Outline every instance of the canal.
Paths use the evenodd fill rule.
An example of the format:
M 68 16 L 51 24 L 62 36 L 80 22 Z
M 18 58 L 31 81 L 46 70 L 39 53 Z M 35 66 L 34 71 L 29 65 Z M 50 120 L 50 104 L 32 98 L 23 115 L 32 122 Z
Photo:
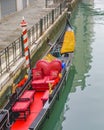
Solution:
M 66 84 L 66 89 L 62 91 L 61 95 L 60 96 L 60 100 L 56 102 L 53 109 L 49 119 L 47 119 L 45 124 L 43 125 L 41 130 L 104 130 L 104 84 L 103 86 L 104 80 L 104 70 L 103 72 L 104 64 L 103 58 L 104 56 L 104 1 L 102 0 L 82 0 L 78 6 L 74 11 L 70 21 L 74 28 L 75 33 L 76 37 L 76 48 L 72 67 L 68 77 L 68 80 Z

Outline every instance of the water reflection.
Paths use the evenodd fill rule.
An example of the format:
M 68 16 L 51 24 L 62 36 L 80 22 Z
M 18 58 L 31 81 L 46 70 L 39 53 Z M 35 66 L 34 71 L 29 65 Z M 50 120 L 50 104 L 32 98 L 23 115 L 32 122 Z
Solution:
M 72 87 L 71 92 L 68 96 L 64 109 L 64 119 L 65 119 L 62 124 L 63 130 L 71 129 L 72 130 L 89 130 L 87 129 L 93 130 L 91 129 L 98 130 L 103 130 L 104 128 L 104 111 L 103 113 L 104 108 L 103 101 L 104 97 L 104 93 L 103 80 L 104 74 L 103 70 L 104 64 L 103 58 L 104 52 L 103 36 L 104 32 L 104 1 L 94 0 L 83 0 L 80 4 L 76 10 L 74 17 L 73 15 L 71 22 L 75 28 L 77 45 L 76 43 L 76 50 L 75 54 L 74 63 L 77 73 L 76 73 Z M 70 107 L 69 108 L 66 112 L 66 107 Z
M 74 13 L 71 19 L 71 24 L 72 22 L 75 29 L 76 39 L 76 49 L 75 53 L 74 64 L 76 67 L 77 75 L 76 73 L 75 79 L 73 85 L 74 86 L 71 91 L 71 92 L 75 92 L 76 91 L 76 87 L 79 86 L 81 87 L 81 91 L 82 90 L 87 86 L 86 83 L 86 77 L 91 76 L 88 73 L 91 67 L 92 57 L 91 53 L 92 51 L 91 43 L 94 39 L 93 33 L 94 35 L 93 28 L 93 27 L 91 23 L 93 23 L 93 19 L 90 14 L 92 5 L 90 4 L 86 5 L 85 3 L 81 3 Z

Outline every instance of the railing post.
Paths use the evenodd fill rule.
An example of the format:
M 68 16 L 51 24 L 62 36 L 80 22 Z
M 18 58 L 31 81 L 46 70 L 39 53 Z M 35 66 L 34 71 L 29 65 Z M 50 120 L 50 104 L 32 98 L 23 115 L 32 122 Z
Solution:
M 23 35 L 21 35 L 21 41 L 22 53 L 22 57 L 26 55 L 24 55 L 24 50 L 23 39 Z
M 52 11 L 52 25 L 54 22 L 54 8 Z
M 14 44 L 12 42 L 12 46 L 13 54 L 13 61 L 14 63 L 16 59 L 15 56 L 15 52 L 16 50 Z
M 35 29 L 36 37 L 36 41 L 38 38 L 38 23 L 36 23 L 35 25 Z
M 42 35 L 43 31 L 43 19 L 41 17 L 40 22 L 40 37 Z
M 48 0 L 45 0 L 45 6 L 47 9 L 47 4 Z
M 8 62 L 7 58 L 8 60 L 7 55 L 7 50 L 6 52 L 7 48 L 5 48 L 5 56 L 6 68 L 7 71 L 7 60 Z
M 48 13 L 46 17 L 46 23 L 48 29 Z
M 34 43 L 32 42 L 35 41 L 34 31 L 34 26 L 32 26 L 32 37 L 33 37 L 31 45 Z M 34 40 L 33 40 L 33 39 L 34 39 Z
M 8 47 L 6 48 L 5 49 L 5 53 L 6 65 L 6 70 L 10 69 L 9 68 L 9 51 Z
M 66 0 L 64 0 L 64 10 L 66 7 Z
M 60 14 L 62 14 L 62 4 L 60 2 Z
M 1 63 L 1 54 L 0 56 L 0 74 L 2 74 L 2 70 Z

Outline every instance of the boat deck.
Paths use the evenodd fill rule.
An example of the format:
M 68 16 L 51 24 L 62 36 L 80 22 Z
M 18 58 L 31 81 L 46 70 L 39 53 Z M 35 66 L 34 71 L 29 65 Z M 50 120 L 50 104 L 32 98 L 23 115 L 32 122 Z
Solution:
M 31 105 L 30 108 L 31 112 L 30 115 L 27 116 L 26 120 L 21 119 L 17 119 L 13 124 L 11 127 L 11 130 L 24 130 L 22 129 L 27 130 L 28 130 L 29 127 L 34 120 L 36 118 L 43 106 L 41 99 L 42 95 L 43 97 L 44 92 L 36 92 L 34 96 L 34 100 Z

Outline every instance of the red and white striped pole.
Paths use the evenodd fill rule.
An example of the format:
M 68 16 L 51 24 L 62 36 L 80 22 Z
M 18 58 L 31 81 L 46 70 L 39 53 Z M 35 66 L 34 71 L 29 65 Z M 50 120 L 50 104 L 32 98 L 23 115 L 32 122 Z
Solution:
M 24 19 L 24 16 L 23 19 L 20 24 L 21 24 L 22 29 L 23 29 L 22 33 L 23 37 L 24 51 L 26 61 L 27 73 L 28 73 L 30 69 L 30 65 L 29 52 L 28 41 L 27 28 L 27 23 Z

